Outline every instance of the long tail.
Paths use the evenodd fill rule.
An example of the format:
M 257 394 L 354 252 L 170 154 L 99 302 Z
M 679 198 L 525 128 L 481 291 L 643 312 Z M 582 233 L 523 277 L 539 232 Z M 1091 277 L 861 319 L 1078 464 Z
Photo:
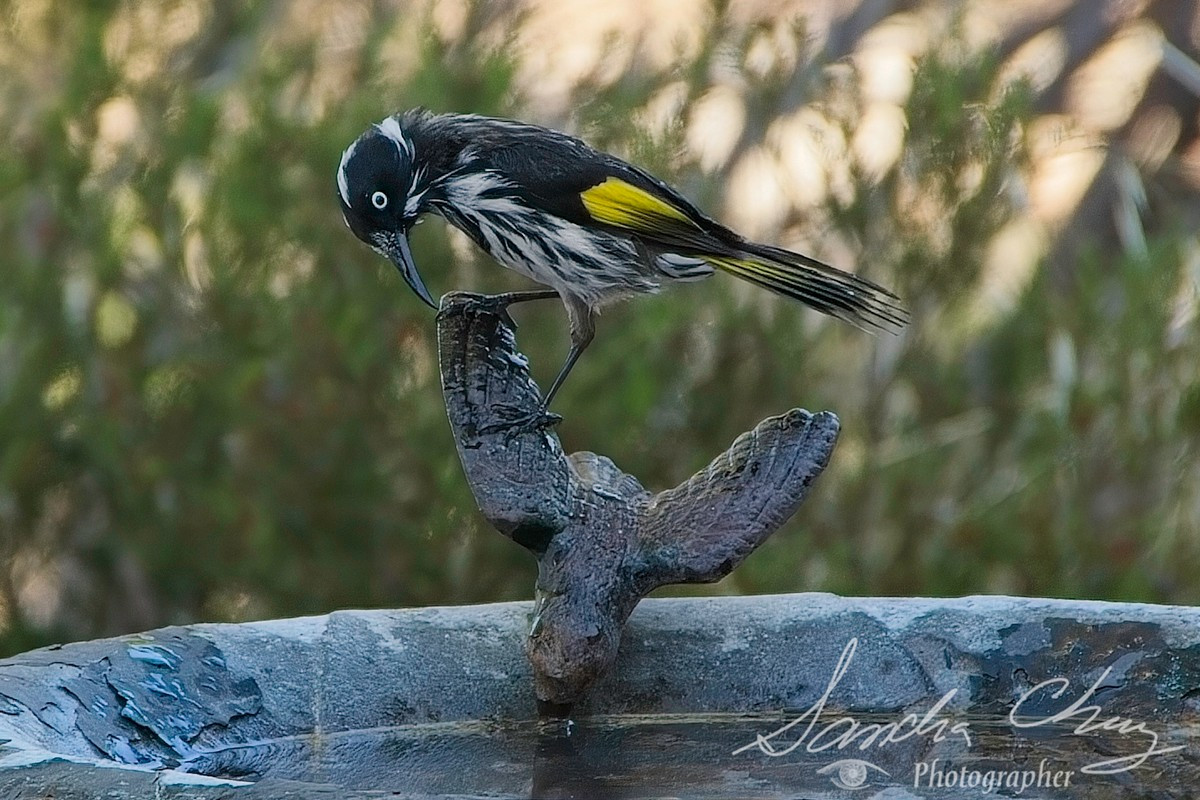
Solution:
M 776 293 L 799 301 L 817 310 L 849 322 L 865 330 L 883 330 L 894 333 L 907 324 L 908 314 L 895 294 L 865 279 L 842 271 L 806 256 L 770 246 L 746 243 L 736 256 L 707 256 L 703 259 L 718 269 Z

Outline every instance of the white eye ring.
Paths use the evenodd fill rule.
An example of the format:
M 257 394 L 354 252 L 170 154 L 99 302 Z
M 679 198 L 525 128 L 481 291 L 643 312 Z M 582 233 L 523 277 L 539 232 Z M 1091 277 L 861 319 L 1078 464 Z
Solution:
M 372 204 L 376 209 L 383 210 L 388 204 L 388 197 L 383 191 L 375 191 L 370 198 Z

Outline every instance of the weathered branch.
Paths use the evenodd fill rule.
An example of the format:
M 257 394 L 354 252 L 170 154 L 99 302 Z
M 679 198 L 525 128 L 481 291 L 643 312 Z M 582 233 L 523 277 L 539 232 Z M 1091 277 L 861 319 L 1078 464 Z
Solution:
M 454 292 L 443 299 L 437 322 L 444 398 L 465 473 L 484 516 L 502 533 L 533 552 L 539 562 L 535 615 L 526 648 L 534 669 L 537 695 L 544 704 L 571 705 L 616 659 L 622 625 L 643 595 L 666 583 L 715 581 L 728 573 L 796 511 L 814 480 L 826 466 L 840 429 L 834 413 L 796 410 L 766 420 L 736 440 L 728 450 L 682 485 L 655 495 L 605 457 L 584 451 L 567 456 L 542 417 L 542 396 L 531 379 L 526 359 L 519 353 L 503 307 L 485 296 Z

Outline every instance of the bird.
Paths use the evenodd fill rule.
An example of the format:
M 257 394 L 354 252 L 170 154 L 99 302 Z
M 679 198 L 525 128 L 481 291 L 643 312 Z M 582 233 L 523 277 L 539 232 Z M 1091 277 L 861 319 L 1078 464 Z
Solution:
M 437 307 L 414 262 L 407 236 L 423 214 L 440 215 L 500 264 L 547 288 L 498 295 L 505 308 L 513 302 L 559 297 L 566 308 L 571 348 L 542 405 L 546 410 L 595 334 L 595 318 L 602 308 L 616 301 L 657 291 L 665 285 L 706 279 L 718 270 L 869 331 L 899 331 L 909 318 L 894 293 L 868 280 L 793 251 L 748 240 L 702 212 L 681 193 L 643 169 L 566 133 L 518 120 L 459 113 L 436 113 L 419 108 L 392 115 L 369 127 L 343 151 L 336 173 L 337 193 L 344 221 L 355 236 L 392 262 L 415 294 L 427 305 Z

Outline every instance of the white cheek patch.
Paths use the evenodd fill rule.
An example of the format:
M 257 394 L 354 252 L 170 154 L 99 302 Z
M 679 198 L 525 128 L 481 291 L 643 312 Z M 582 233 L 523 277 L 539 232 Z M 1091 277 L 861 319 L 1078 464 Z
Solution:
M 426 185 L 419 189 L 425 182 L 426 168 L 422 165 L 413 171 L 412 177 L 408 192 L 408 198 L 405 204 L 404 210 L 405 216 L 411 217 L 417 214 L 428 190 L 430 186 Z
M 405 216 L 411 216 L 415 215 L 423 199 L 424 192 L 409 197 L 405 205 L 404 211 Z

